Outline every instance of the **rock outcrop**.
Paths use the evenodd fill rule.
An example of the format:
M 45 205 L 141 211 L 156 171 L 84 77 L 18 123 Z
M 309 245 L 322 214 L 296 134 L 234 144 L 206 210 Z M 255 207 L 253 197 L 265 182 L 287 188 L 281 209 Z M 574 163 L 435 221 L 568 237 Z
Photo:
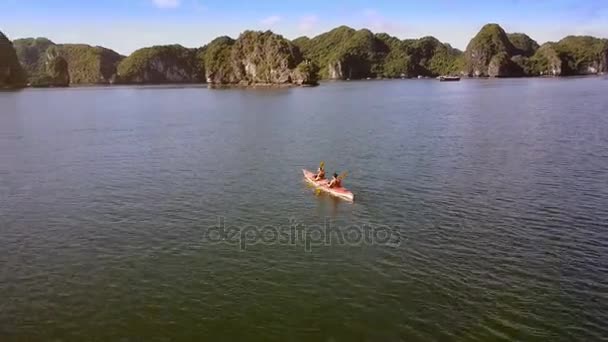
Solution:
M 216 38 L 202 49 L 202 57 L 205 68 L 206 82 L 212 84 L 229 84 L 238 83 L 232 68 L 231 57 L 232 48 L 235 42 L 232 38 L 225 36 Z
M 216 39 L 202 49 L 200 54 L 204 63 L 206 81 L 212 85 L 226 85 L 235 84 L 247 86 L 252 85 L 295 85 L 316 84 L 316 66 L 309 61 L 304 61 L 298 47 L 283 37 L 268 31 L 264 32 L 258 31 L 244 31 L 236 41 L 228 37 L 221 37 Z
M 319 69 L 317 65 L 313 62 L 308 60 L 305 60 L 299 64 L 292 74 L 292 82 L 299 85 L 314 85 L 318 84 L 318 75 Z
M 506 52 L 499 52 L 492 57 L 487 67 L 487 71 L 486 75 L 492 77 L 507 77 L 513 75 L 513 64 L 509 56 Z
M 40 82 L 31 84 L 34 86 L 50 86 L 65 87 L 69 86 L 70 80 L 68 63 L 65 58 L 61 56 L 59 48 L 55 47 L 50 47 L 45 51 L 44 73 Z
M 67 61 L 62 56 L 57 56 L 49 59 L 47 66 L 47 73 L 49 76 L 51 83 L 57 86 L 61 86 L 65 87 L 69 85 L 70 80 Z
M 235 77 L 240 83 L 247 84 L 285 84 L 292 83 L 292 73 L 296 66 L 303 60 L 300 51 L 288 40 L 279 35 L 273 33 L 269 31 L 264 32 L 254 31 L 246 31 L 241 34 L 232 47 L 231 56 L 232 69 Z
M 569 36 L 556 43 L 546 43 L 539 47 L 537 43 L 527 35 L 520 33 L 507 34 L 497 24 L 488 24 L 471 40 L 465 53 L 465 73 L 475 76 L 507 77 L 549 75 L 556 76 L 594 74 L 606 72 L 608 67 L 608 40 L 587 36 Z
M 569 36 L 556 43 L 549 42 L 542 45 L 531 59 L 533 65 L 533 69 L 529 76 L 541 75 L 560 76 L 593 74 L 604 73 L 608 71 L 608 40 L 585 36 Z
M 120 62 L 117 68 L 117 83 L 149 84 L 176 83 L 199 83 L 204 81 L 204 71 L 200 70 L 197 58 L 197 50 L 186 48 L 180 45 L 169 45 L 165 46 L 156 46 L 137 50 Z
M 533 56 L 539 48 L 539 44 L 534 40 L 527 35 L 523 33 L 510 33 L 507 35 L 509 40 L 512 44 L 514 48 L 513 55 L 519 55 L 527 57 Z
M 29 71 L 28 80 L 32 87 L 65 87 L 69 86 L 70 81 L 68 63 L 60 54 L 60 50 L 58 46 L 52 45 L 47 48 L 38 59 L 36 63 L 28 66 Z
M 22 87 L 26 85 L 26 73 L 20 64 L 15 50 L 10 40 L 0 31 L 0 88 L 7 88 Z
M 34 38 L 16 39 L 13 43 L 19 60 L 30 78 L 38 76 L 45 73 L 46 53 L 47 49 L 52 46 L 56 46 L 56 44 L 47 38 L 42 37 L 40 38 Z
M 49 62 L 57 68 L 62 68 L 63 62 L 67 63 L 70 84 L 111 84 L 116 72 L 117 63 L 124 57 L 112 50 L 101 47 L 96 47 L 84 44 L 56 44 L 47 38 L 27 38 L 14 41 L 20 62 L 27 71 L 30 84 L 37 86 L 65 86 L 65 73 L 56 70 L 49 75 Z M 58 72 L 62 74 L 58 76 Z
M 608 40 L 595 38 L 590 36 L 568 36 L 558 42 L 554 47 L 562 62 L 562 75 L 574 75 L 595 74 L 608 71 Z
M 519 77 L 537 75 L 540 73 L 536 69 L 535 59 L 521 55 L 516 55 L 511 57 L 510 74 L 507 76 L 515 76 Z
M 471 76 L 477 77 L 494 76 L 509 76 L 508 71 L 509 67 L 507 62 L 516 50 L 503 29 L 497 24 L 486 24 L 474 38 L 469 43 L 465 51 L 466 69 L 466 73 Z
M 112 83 L 117 69 L 118 64 L 124 57 L 112 50 L 98 46 L 92 46 L 84 44 L 61 44 L 59 50 L 61 55 L 68 63 L 71 84 L 108 84 Z
M 347 78 L 342 70 L 342 62 L 338 61 L 333 61 L 335 62 L 330 62 L 327 66 L 327 72 L 328 78 L 332 80 L 345 79 Z M 350 72 L 348 76 L 352 75 L 350 74 Z
M 454 69 L 454 63 L 462 53 L 447 44 L 442 43 L 434 37 L 401 40 L 384 33 L 374 34 L 367 29 L 355 30 L 344 25 L 333 30 L 310 39 L 302 37 L 295 40 L 295 44 L 299 46 L 305 57 L 321 66 L 320 77 L 331 79 L 391 78 L 406 76 L 410 77 L 419 75 L 432 76 L 449 73 Z
M 454 72 L 454 62 L 462 55 L 461 51 L 453 48 L 448 44 L 443 43 L 434 37 L 429 36 L 411 41 L 411 45 L 408 49 L 410 52 L 409 56 L 413 66 L 413 70 L 414 75 L 431 76 L 435 76 L 449 74 Z
M 45 38 L 17 39 L 13 44 L 18 58 L 29 76 L 29 82 L 35 86 L 65 86 L 68 79 L 70 84 L 106 84 L 115 82 L 140 84 L 159 83 L 208 83 L 212 85 L 267 85 L 316 84 L 319 79 L 395 78 L 457 74 L 479 77 L 509 77 L 550 75 L 559 76 L 603 73 L 608 72 L 608 40 L 585 36 L 569 36 L 556 43 L 548 43 L 541 45 L 524 33 L 506 33 L 498 24 L 486 24 L 469 43 L 464 53 L 432 37 L 402 40 L 384 33 L 375 34 L 366 29 L 356 30 L 346 26 L 341 26 L 312 38 L 300 37 L 292 41 L 269 31 L 245 31 L 236 40 L 225 36 L 217 38 L 204 47 L 192 49 L 177 45 L 157 46 L 139 49 L 126 58 L 109 49 L 81 44 L 56 44 Z M 23 69 L 14 60 L 14 51 L 7 38 L 2 36 L 0 80 L 2 85 L 23 83 Z
M 346 46 L 354 47 L 360 43 L 352 40 L 357 31 L 347 26 L 340 26 L 328 32 L 319 35 L 311 39 L 304 37 L 294 40 L 294 44 L 298 47 L 306 59 L 311 60 L 320 67 L 320 77 L 324 79 L 345 79 L 352 77 L 352 69 L 357 69 L 357 66 L 348 66 L 344 64 L 345 60 Z
M 533 70 L 528 74 L 532 75 L 535 74 L 547 76 L 558 76 L 562 75 L 562 60 L 559 54 L 556 50 L 556 43 L 545 43 L 540 47 L 532 58 L 534 65 Z
M 415 71 L 416 67 L 414 62 L 421 60 L 412 56 L 412 50 L 409 41 L 416 41 L 414 40 L 409 40 L 403 41 L 397 38 L 384 33 L 376 34 L 376 38 L 383 42 L 388 51 L 384 55 L 382 59 L 381 70 L 380 74 L 378 76 L 390 78 L 393 78 L 405 76 L 417 76 Z

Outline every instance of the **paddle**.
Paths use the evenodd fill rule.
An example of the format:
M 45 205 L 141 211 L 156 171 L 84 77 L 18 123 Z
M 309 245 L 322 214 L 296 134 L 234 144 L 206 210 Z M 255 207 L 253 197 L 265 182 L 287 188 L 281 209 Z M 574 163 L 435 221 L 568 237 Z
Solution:
M 348 171 L 345 171 L 341 173 L 338 177 L 338 179 L 342 180 L 343 179 L 347 177 L 348 175 Z
M 324 161 L 321 161 L 319 165 L 319 168 L 322 169 L 323 169 L 325 165 Z

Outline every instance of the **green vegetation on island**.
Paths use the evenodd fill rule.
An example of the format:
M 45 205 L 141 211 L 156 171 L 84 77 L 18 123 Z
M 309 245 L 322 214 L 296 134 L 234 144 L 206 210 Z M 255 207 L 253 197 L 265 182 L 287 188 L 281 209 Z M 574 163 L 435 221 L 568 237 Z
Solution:
M 555 50 L 560 57 L 562 64 L 562 75 L 569 75 L 592 74 L 608 71 L 608 39 L 600 39 L 589 36 L 568 36 L 559 41 L 554 47 Z
M 318 69 L 312 62 L 303 59 L 300 49 L 294 44 L 280 35 L 275 34 L 270 31 L 263 32 L 259 31 L 245 31 L 235 40 L 228 37 L 218 37 L 202 49 L 201 54 L 206 76 L 206 81 L 211 84 L 223 85 L 228 84 L 251 85 L 261 84 L 265 85 L 316 84 L 317 79 L 316 74 Z
M 112 50 L 102 47 L 83 44 L 64 44 L 59 46 L 60 55 L 67 60 L 69 66 L 70 82 L 77 84 L 106 84 L 113 83 L 118 64 L 124 57 Z
M 311 39 L 304 37 L 297 38 L 294 42 L 301 50 L 306 58 L 311 60 L 320 66 L 320 77 L 326 79 L 394 78 L 398 77 L 433 76 L 452 72 L 456 61 L 462 53 L 447 44 L 442 43 L 434 37 L 424 37 L 420 39 L 413 39 L 401 40 L 384 33 L 374 34 L 367 29 L 355 30 L 346 26 L 341 26 Z
M 27 72 L 29 83 L 33 86 L 66 86 L 70 84 L 106 84 L 113 83 L 118 62 L 124 57 L 109 49 L 82 44 L 56 44 L 47 38 L 28 38 L 15 40 L 14 45 L 20 61 Z M 59 71 L 64 63 L 67 63 L 67 73 Z
M 232 47 L 231 56 L 231 61 L 236 79 L 245 84 L 284 84 L 292 82 L 292 72 L 298 64 L 303 60 L 300 51 L 291 42 L 280 35 L 275 34 L 270 31 L 263 32 L 257 31 L 246 31 L 241 34 Z
M 60 49 L 56 46 L 50 46 L 44 54 L 44 60 L 36 71 L 29 78 L 31 87 L 47 87 L 52 86 L 61 87 L 65 87 L 69 86 L 70 81 L 68 61 L 60 55 Z
M 117 68 L 117 82 L 122 83 L 133 83 L 140 84 L 149 83 L 153 84 L 164 83 L 192 83 L 203 82 L 204 69 L 198 69 L 203 64 L 198 62 L 197 49 L 189 49 L 179 45 L 168 45 L 166 46 L 156 46 L 140 49 L 134 52 L 126 58 L 121 61 Z
M 231 63 L 231 54 L 232 48 L 235 42 L 231 37 L 223 36 L 215 39 L 203 48 L 200 57 L 204 66 L 207 83 L 225 84 L 234 83 L 236 82 Z
M 139 49 L 126 58 L 109 49 L 82 44 L 57 44 L 46 38 L 17 39 L 12 44 L 4 35 L 0 35 L 0 86 L 23 86 L 27 81 L 33 86 L 66 86 L 70 84 L 153 83 L 208 83 L 214 85 L 313 85 L 323 79 L 404 78 L 420 76 L 434 77 L 440 75 L 457 74 L 475 77 L 519 77 L 524 76 L 597 74 L 608 71 L 608 40 L 587 36 L 569 36 L 557 42 L 548 42 L 541 46 L 525 33 L 507 33 L 497 24 L 486 24 L 471 40 L 463 52 L 430 36 L 417 39 L 400 39 L 385 33 L 374 33 L 366 29 L 355 30 L 344 25 L 314 37 L 299 37 L 292 41 L 270 31 L 245 31 L 236 40 L 222 35 L 201 48 L 188 48 L 178 45 L 155 46 Z
M 45 63 L 46 51 L 50 46 L 55 46 L 55 43 L 46 38 L 27 38 L 23 39 L 17 39 L 13 41 L 13 44 L 20 62 L 30 77 L 38 74 L 43 71 Z
M 509 60 L 516 50 L 506 33 L 498 24 L 486 24 L 469 43 L 465 51 L 466 73 L 471 76 L 482 77 L 487 76 L 496 77 L 507 76 L 511 66 Z
M 506 35 L 513 46 L 515 50 L 512 52 L 516 55 L 519 55 L 527 57 L 532 57 L 539 48 L 539 44 L 534 40 L 527 35 L 523 33 L 510 33 Z
M 608 40 L 587 36 L 569 36 L 556 43 L 546 43 L 539 47 L 537 43 L 525 34 L 517 33 L 507 35 L 498 24 L 487 24 L 481 30 L 470 42 L 465 53 L 466 65 L 465 74 L 472 76 L 481 76 L 504 77 L 550 75 L 554 76 L 592 74 L 606 72 L 608 68 Z

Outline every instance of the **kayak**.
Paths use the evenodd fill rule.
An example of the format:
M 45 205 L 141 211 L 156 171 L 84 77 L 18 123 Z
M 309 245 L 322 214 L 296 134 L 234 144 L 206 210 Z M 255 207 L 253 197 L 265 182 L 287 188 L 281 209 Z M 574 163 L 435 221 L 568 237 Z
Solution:
M 354 201 L 354 194 L 345 188 L 344 187 L 330 188 L 328 187 L 329 182 L 327 179 L 316 181 L 314 179 L 315 175 L 316 174 L 312 172 L 305 169 L 302 169 L 306 181 L 313 185 L 318 189 L 327 193 L 331 195 L 348 201 Z

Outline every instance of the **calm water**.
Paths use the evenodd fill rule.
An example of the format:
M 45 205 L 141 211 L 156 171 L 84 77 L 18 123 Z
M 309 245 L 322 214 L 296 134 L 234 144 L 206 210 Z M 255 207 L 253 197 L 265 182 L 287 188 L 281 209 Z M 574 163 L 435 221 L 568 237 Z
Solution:
M 0 340 L 170 340 L 385 341 L 410 340 L 531 340 L 596 341 L 608 337 L 608 80 L 600 78 L 576 79 L 486 80 L 443 83 L 432 81 L 384 81 L 329 83 L 316 88 L 279 90 L 209 90 L 205 88 L 126 87 L 31 90 L 0 94 Z M 353 204 L 318 195 L 302 182 L 301 168 L 315 168 L 324 159 L 330 172 L 349 170 L 345 183 L 358 197 Z M 227 228 L 242 228 L 248 240 L 216 242 L 218 220 Z M 366 225 L 392 238 L 358 241 L 355 226 Z M 272 232 L 287 233 L 295 221 L 305 239 L 292 242 L 273 239 Z M 332 233 L 329 245 L 318 239 L 322 232 Z M 253 244 L 255 234 L 267 236 Z

